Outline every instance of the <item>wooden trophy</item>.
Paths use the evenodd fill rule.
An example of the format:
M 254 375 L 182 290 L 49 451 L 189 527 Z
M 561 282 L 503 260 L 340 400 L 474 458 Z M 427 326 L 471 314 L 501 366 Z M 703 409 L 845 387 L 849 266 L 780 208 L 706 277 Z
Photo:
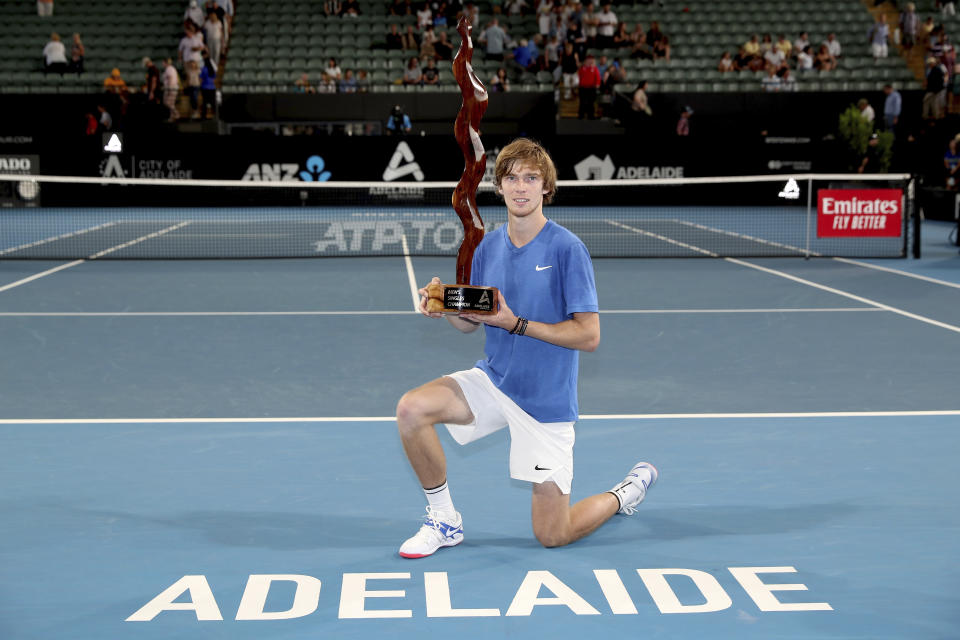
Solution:
M 453 313 L 496 314 L 498 310 L 498 292 L 496 288 L 469 285 L 473 255 L 484 234 L 484 227 L 476 205 L 476 191 L 486 169 L 486 154 L 480 139 L 479 124 L 488 105 L 488 93 L 472 69 L 471 62 L 474 49 L 471 36 L 472 28 L 465 17 L 461 17 L 457 26 L 462 42 L 453 60 L 453 72 L 461 92 L 463 101 L 455 122 L 454 133 L 464 157 L 465 165 L 462 175 L 453 193 L 452 204 L 464 227 L 464 238 L 458 251 L 456 271 L 456 285 L 432 284 L 427 286 L 427 308 L 428 312 Z

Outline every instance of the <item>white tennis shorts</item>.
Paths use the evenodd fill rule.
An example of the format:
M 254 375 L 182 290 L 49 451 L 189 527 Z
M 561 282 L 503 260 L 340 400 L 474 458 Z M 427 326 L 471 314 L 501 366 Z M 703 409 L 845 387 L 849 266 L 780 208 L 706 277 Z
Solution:
M 481 369 L 475 368 L 453 373 L 446 376 L 458 382 L 475 420 L 468 425 L 450 424 L 445 425 L 453 438 L 461 445 L 478 440 L 509 425 L 511 439 L 510 460 L 510 476 L 514 479 L 536 483 L 553 481 L 564 494 L 569 494 L 572 486 L 573 470 L 574 422 L 543 423 L 536 420 L 498 389 Z

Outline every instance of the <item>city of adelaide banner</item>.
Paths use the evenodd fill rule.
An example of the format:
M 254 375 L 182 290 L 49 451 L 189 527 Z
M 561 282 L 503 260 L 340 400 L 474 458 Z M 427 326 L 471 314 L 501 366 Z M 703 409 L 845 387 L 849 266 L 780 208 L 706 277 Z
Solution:
M 903 194 L 902 189 L 820 189 L 818 195 L 817 236 L 821 238 L 828 237 L 898 237 L 902 236 Z

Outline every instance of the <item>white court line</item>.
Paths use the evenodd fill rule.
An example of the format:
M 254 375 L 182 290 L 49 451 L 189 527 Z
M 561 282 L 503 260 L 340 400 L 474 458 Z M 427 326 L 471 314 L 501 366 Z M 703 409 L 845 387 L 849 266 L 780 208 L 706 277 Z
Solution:
M 249 417 L 215 418 L 211 417 L 185 418 L 80 418 L 0 419 L 0 425 L 144 424 L 220 424 L 322 423 L 394 422 L 395 416 L 369 416 L 365 417 Z M 788 419 L 849 417 L 853 418 L 874 417 L 913 417 L 960 416 L 960 409 L 953 410 L 857 411 L 795 412 L 765 412 L 618 414 L 580 415 L 579 420 L 664 420 L 687 419 L 770 419 L 777 418 Z
M 90 256 L 86 259 L 82 259 L 69 262 L 0 287 L 0 292 L 14 288 L 38 279 L 65 269 L 79 265 L 89 260 L 93 260 L 118 250 L 161 235 L 190 224 L 189 220 L 158 231 L 96 253 Z
M 0 317 L 153 317 L 254 316 L 354 316 L 403 315 L 418 314 L 420 310 L 320 311 L 308 311 L 168 311 L 120 312 L 0 312 Z M 668 309 L 600 310 L 601 315 L 616 314 L 620 315 L 689 314 L 724 314 L 809 313 L 881 312 L 885 310 L 875 307 L 844 307 L 840 308 L 767 308 L 745 309 Z
M 820 257 L 821 254 L 798 247 L 773 241 L 768 240 L 747 234 L 743 234 L 682 220 L 672 220 L 673 222 L 711 232 L 747 240 L 758 243 L 785 249 L 799 253 L 804 255 L 808 254 L 812 256 Z
M 955 332 L 960 334 L 960 327 L 923 316 L 864 297 L 831 287 L 817 283 L 780 271 L 733 258 L 724 258 L 725 261 L 767 273 L 838 295 L 894 313 L 902 316 Z
M 832 287 L 824 285 L 777 270 L 758 265 L 738 259 L 726 257 L 724 261 L 760 271 L 841 296 L 906 317 L 955 332 L 960 334 L 960 327 L 939 321 L 873 300 Z M 719 257 L 713 252 L 663 236 L 614 221 L 606 220 L 610 224 L 639 234 L 657 238 L 678 246 L 713 257 Z
M 419 307 L 420 297 L 418 293 L 419 289 L 416 280 L 405 232 L 401 236 L 402 246 L 408 281 L 412 298 L 414 311 L 419 312 Z
M 960 289 L 960 284 L 905 271 L 871 264 L 847 258 L 834 257 L 833 260 L 844 263 L 868 268 L 895 274 L 920 280 L 944 286 Z
M 81 264 L 86 261 L 82 259 L 66 263 L 39 273 L 30 276 L 6 285 L 0 287 L 0 292 L 2 292 L 17 287 L 35 280 L 68 268 Z
M 117 222 L 112 221 L 106 223 L 83 229 L 62 234 L 54 237 L 50 237 L 2 250 L 0 250 L 0 255 L 3 255 L 14 252 L 69 238 L 116 225 Z

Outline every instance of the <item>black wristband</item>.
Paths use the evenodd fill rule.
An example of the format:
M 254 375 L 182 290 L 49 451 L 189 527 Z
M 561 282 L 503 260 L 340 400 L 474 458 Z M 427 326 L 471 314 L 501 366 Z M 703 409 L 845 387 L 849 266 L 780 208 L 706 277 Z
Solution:
M 520 330 L 518 331 L 518 335 L 524 335 L 528 324 L 528 320 L 524 318 Z
M 523 320 L 522 318 L 518 317 L 515 326 L 508 333 L 512 335 L 517 333 L 520 327 Z

